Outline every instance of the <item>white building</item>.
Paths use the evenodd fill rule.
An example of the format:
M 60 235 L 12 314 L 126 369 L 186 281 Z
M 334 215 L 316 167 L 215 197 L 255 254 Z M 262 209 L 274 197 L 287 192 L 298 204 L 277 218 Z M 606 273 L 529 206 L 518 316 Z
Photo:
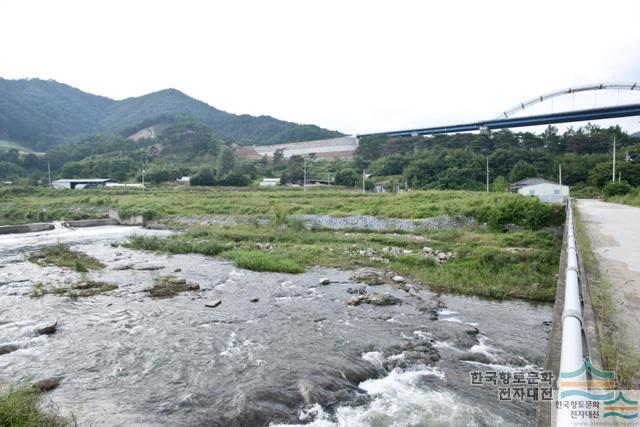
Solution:
M 262 187 L 269 187 L 278 186 L 280 183 L 280 178 L 263 178 L 261 182 L 258 184 Z
M 542 202 L 553 203 L 562 203 L 570 194 L 569 186 L 559 184 L 552 182 L 542 182 L 540 183 L 522 186 L 517 190 L 518 194 L 529 196 L 537 196 Z
M 112 179 L 60 179 L 52 182 L 53 188 L 58 189 L 78 189 L 95 188 L 104 186 L 108 184 L 117 183 L 119 181 Z

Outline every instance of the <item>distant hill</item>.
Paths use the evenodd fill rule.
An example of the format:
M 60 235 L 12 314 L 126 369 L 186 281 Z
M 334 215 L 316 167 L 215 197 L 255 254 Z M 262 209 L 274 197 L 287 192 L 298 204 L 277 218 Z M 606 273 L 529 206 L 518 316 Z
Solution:
M 0 139 L 15 141 L 38 151 L 43 151 L 75 137 L 93 134 L 107 134 L 129 136 L 154 125 L 167 125 L 187 118 L 199 121 L 211 129 L 220 137 L 240 145 L 259 145 L 283 143 L 295 141 L 321 139 L 342 136 L 339 132 L 326 130 L 314 125 L 303 125 L 279 120 L 269 116 L 236 115 L 219 110 L 203 102 L 190 97 L 176 89 L 167 89 L 141 96 L 117 101 L 112 99 L 83 92 L 68 85 L 49 80 L 32 79 L 8 80 L 0 78 Z
M 640 138 L 640 131 L 630 134 L 630 137 L 635 138 Z
M 17 143 L 10 141 L 0 140 L 0 151 L 8 151 L 14 149 L 18 150 L 21 153 L 30 153 L 33 151 Z

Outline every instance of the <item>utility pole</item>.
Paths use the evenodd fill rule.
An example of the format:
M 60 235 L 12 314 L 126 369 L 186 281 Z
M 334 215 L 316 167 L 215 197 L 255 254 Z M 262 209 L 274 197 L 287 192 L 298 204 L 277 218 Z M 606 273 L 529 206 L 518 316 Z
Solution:
M 365 181 L 366 177 L 365 175 L 365 171 L 363 168 L 362 181 L 362 192 L 364 195 L 365 191 Z
M 487 155 L 486 160 L 486 191 L 487 193 L 490 191 L 489 186 L 489 159 Z
M 559 185 L 562 186 L 562 172 L 561 163 L 559 163 Z
M 47 161 L 48 172 L 49 186 L 50 187 L 52 188 L 51 173 L 50 167 L 50 163 L 51 162 Z
M 612 182 L 615 182 L 616 176 L 616 144 L 615 137 L 614 135 L 613 142 L 613 149 L 612 168 Z
M 305 158 L 304 161 L 304 170 L 303 187 L 303 191 L 306 191 L 306 186 L 307 168 L 307 163 Z

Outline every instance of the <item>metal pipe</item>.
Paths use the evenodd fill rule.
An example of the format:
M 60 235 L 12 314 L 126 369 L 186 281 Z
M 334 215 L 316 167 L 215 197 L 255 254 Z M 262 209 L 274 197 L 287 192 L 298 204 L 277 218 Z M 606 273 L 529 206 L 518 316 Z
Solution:
M 577 253 L 571 200 L 567 201 L 567 214 L 566 257 L 564 305 L 562 317 L 562 336 L 560 366 L 560 374 L 577 373 L 569 379 L 572 383 L 563 385 L 563 377 L 559 377 L 559 401 L 577 401 L 585 399 L 574 395 L 563 397 L 563 391 L 576 390 L 586 390 L 586 372 L 583 368 L 584 364 L 582 303 Z M 584 425 L 585 419 L 571 419 L 569 410 L 559 410 L 555 425 L 560 426 Z

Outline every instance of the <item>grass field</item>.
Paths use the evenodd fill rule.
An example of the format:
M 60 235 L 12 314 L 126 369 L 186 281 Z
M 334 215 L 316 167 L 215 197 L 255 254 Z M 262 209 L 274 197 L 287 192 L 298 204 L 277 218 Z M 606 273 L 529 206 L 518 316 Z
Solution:
M 149 219 L 162 219 L 171 224 L 185 224 L 179 220 L 181 216 L 194 217 L 213 215 L 245 216 L 247 221 L 236 225 L 197 226 L 168 238 L 133 238 L 129 247 L 168 253 L 196 253 L 230 259 L 238 266 L 256 271 L 298 273 L 317 265 L 351 269 L 361 266 L 379 268 L 409 277 L 436 290 L 496 298 L 516 297 L 539 301 L 553 301 L 561 240 L 545 228 L 561 224 L 564 217 L 563 208 L 544 204 L 533 198 L 512 194 L 457 191 L 414 191 L 397 194 L 365 194 L 337 188 L 308 189 L 238 189 L 167 187 L 145 191 L 119 190 L 62 190 L 9 188 L 0 192 L 0 224 L 80 218 L 103 217 L 109 207 L 118 207 L 122 218 L 130 214 L 142 214 Z M 413 233 L 307 230 L 292 216 L 299 214 L 364 215 L 392 218 L 418 219 L 445 215 L 474 217 L 479 225 L 463 229 L 422 231 Z M 445 263 L 422 254 L 424 247 L 454 254 Z M 76 268 L 77 255 L 55 252 L 53 258 L 64 258 L 65 267 Z M 520 225 L 505 234 L 502 227 L 508 224 Z M 268 218 L 268 225 L 258 225 L 257 218 Z
M 228 189 L 197 187 L 161 187 L 146 191 L 106 189 L 98 190 L 53 190 L 42 188 L 0 188 L 0 225 L 67 219 L 101 218 L 105 216 L 109 207 L 121 208 L 121 216 L 132 214 L 143 214 L 147 219 L 168 218 L 179 216 L 231 215 L 270 216 L 279 213 L 283 216 L 295 214 L 368 215 L 392 218 L 427 218 L 446 214 L 472 216 L 482 223 L 497 225 L 512 223 L 532 228 L 563 222 L 563 210 L 542 204 L 535 199 L 508 193 L 491 193 L 460 191 L 414 191 L 403 193 L 363 193 L 334 188 L 310 189 L 304 193 L 301 188 L 285 189 Z

